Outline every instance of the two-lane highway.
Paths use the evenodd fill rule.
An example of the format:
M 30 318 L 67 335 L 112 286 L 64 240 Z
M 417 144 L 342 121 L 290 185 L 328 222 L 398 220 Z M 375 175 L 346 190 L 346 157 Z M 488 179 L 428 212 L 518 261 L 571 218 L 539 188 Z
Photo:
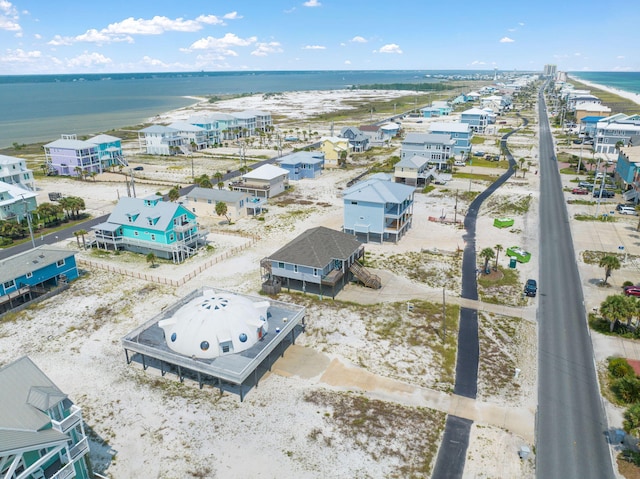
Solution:
M 536 459 L 537 477 L 541 479 L 614 479 L 614 475 L 606 435 L 607 425 L 599 390 L 583 300 L 583 295 L 561 181 L 542 90 L 539 95 L 540 143 L 540 231 L 539 287 L 538 294 L 539 349 L 538 356 L 538 401 Z

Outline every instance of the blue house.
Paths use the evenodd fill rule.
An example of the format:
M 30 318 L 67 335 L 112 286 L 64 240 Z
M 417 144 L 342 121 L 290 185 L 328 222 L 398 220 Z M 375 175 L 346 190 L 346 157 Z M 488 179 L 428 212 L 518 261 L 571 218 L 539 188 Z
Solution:
M 5 312 L 38 297 L 54 289 L 61 284 L 75 279 L 79 276 L 74 252 L 49 246 L 39 246 L 0 261 L 0 313 Z
M 438 117 L 441 115 L 440 110 L 439 108 L 430 106 L 426 106 L 428 107 L 421 108 L 420 111 L 421 112 L 423 117 L 426 118 L 433 118 Z
M 97 146 L 98 157 L 102 164 L 102 170 L 112 166 L 128 166 L 128 163 L 124 157 L 120 138 L 105 134 L 101 134 L 88 139 L 87 141 L 93 143 Z
M 358 260 L 364 256 L 364 245 L 351 235 L 324 227 L 316 227 L 306 231 L 274 253 L 261 261 L 264 282 L 262 287 L 266 291 L 277 285 L 276 292 L 282 286 L 316 294 L 330 294 L 334 297 L 354 275 L 367 286 L 376 289 L 381 286 L 379 278 L 366 270 Z
M 343 228 L 344 232 L 361 238 L 367 242 L 374 239 L 380 242 L 391 240 L 396 242 L 408 231 L 412 223 L 414 195 L 415 190 L 413 186 L 377 179 L 370 179 L 360 182 L 343 191 L 344 217 Z
M 307 178 L 315 178 L 321 175 L 324 165 L 324 153 L 315 151 L 317 152 L 298 151 L 283 157 L 277 161 L 280 167 L 288 171 L 288 178 L 295 181 Z
M 106 222 L 93 226 L 94 236 L 90 241 L 90 245 L 104 249 L 124 250 L 146 254 L 152 252 L 158 257 L 169 259 L 179 263 L 196 253 L 198 247 L 205 244 L 208 231 L 197 224 L 196 215 L 181 204 L 163 201 L 162 197 L 154 195 L 146 198 L 121 198 Z
M 476 108 L 471 108 L 461 113 L 461 123 L 465 123 L 469 125 L 471 130 L 474 132 L 483 133 L 489 121 L 489 114 L 487 111 Z
M 580 130 L 590 137 L 593 138 L 595 135 L 598 121 L 599 121 L 606 117 L 600 116 L 585 116 L 580 121 Z
M 471 144 L 472 132 L 469 124 L 457 122 L 434 122 L 429 125 L 430 133 L 435 134 L 441 134 L 448 135 L 454 140 L 453 153 L 455 155 L 461 155 L 468 156 L 471 150 Z
M 89 443 L 85 432 L 81 408 L 73 404 L 68 398 L 35 364 L 31 359 L 25 356 L 0 368 L 0 461 L 0 478 L 19 478 L 40 479 L 49 478 L 60 479 L 64 478 L 87 479 L 94 477 L 89 471 L 86 459 L 89 452 Z
M 624 147 L 620 148 L 618 158 L 616 163 L 615 172 L 616 176 L 623 182 L 628 189 L 622 194 L 625 201 L 635 202 L 636 204 L 640 202 L 640 146 Z

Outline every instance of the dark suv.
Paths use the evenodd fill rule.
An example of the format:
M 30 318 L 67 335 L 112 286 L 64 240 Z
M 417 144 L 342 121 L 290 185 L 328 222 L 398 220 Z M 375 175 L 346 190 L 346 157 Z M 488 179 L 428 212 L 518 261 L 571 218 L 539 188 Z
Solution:
M 598 198 L 598 197 L 605 198 L 614 198 L 616 194 L 612 191 L 606 190 L 594 190 L 593 193 L 593 197 Z
M 537 285 L 536 280 L 532 279 L 528 279 L 526 282 L 524 290 L 525 295 L 531 297 L 535 297 L 537 293 Z

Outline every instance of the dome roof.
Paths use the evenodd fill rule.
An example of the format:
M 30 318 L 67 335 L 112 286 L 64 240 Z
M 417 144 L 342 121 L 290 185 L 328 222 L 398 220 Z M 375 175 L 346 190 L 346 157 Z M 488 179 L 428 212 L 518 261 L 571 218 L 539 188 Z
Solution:
M 254 302 L 247 298 L 239 295 L 211 290 L 203 290 L 202 295 L 196 297 L 176 311 L 172 317 L 159 321 L 158 326 L 164 330 L 167 345 L 174 351 L 187 356 L 201 358 L 214 358 L 221 355 L 241 352 L 251 347 L 268 332 L 267 310 L 271 304 L 267 301 Z

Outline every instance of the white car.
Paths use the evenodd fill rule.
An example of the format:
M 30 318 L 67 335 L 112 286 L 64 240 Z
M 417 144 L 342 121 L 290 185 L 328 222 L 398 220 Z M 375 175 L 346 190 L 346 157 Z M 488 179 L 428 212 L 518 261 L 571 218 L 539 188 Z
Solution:
M 454 160 L 454 166 L 466 166 L 466 162 L 460 160 L 456 160 L 455 162 Z
M 628 206 L 622 206 L 619 211 L 620 214 L 631 215 L 636 215 L 638 214 L 635 209 L 634 207 Z

